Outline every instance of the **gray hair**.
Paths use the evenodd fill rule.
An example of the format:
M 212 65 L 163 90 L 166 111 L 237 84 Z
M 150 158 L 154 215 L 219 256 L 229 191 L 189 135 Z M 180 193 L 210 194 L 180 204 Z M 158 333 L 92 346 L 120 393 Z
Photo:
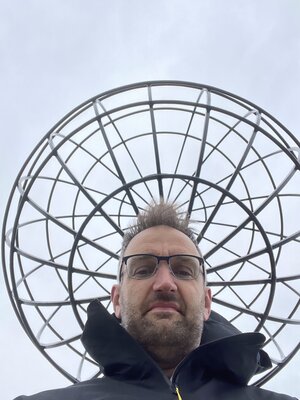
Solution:
M 121 267 L 124 253 L 130 241 L 139 233 L 151 227 L 163 225 L 174 228 L 188 236 L 191 239 L 199 253 L 201 255 L 194 231 L 189 225 L 190 221 L 188 214 L 183 214 L 178 211 L 178 207 L 172 203 L 168 203 L 161 201 L 158 203 L 152 203 L 142 212 L 138 214 L 135 222 L 129 226 L 124 235 L 123 238 L 122 246 L 119 257 L 118 280 L 120 282 Z

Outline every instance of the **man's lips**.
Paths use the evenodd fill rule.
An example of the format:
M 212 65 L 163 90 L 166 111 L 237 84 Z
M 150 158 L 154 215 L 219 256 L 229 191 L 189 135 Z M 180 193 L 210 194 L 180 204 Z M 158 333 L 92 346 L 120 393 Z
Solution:
M 156 302 L 152 304 L 151 304 L 148 310 L 149 313 L 149 311 L 164 312 L 180 312 L 180 308 L 178 304 L 177 303 L 169 302 Z

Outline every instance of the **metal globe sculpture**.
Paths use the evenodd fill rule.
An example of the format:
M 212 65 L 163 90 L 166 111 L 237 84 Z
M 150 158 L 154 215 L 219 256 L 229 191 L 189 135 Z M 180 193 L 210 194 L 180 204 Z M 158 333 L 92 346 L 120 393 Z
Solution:
M 80 341 L 88 303 L 98 297 L 111 312 L 110 289 L 116 278 L 118 257 L 123 233 L 139 211 L 160 198 L 176 203 L 181 213 L 189 213 L 206 261 L 209 282 L 214 294 L 214 308 L 242 331 L 261 331 L 267 338 L 265 349 L 272 357 L 273 369 L 251 384 L 261 385 L 287 364 L 299 348 L 300 255 L 300 172 L 299 141 L 278 121 L 258 106 L 228 92 L 204 85 L 184 82 L 156 81 L 129 85 L 98 95 L 79 106 L 57 123 L 30 154 L 17 178 L 9 199 L 4 221 L 2 247 L 5 280 L 12 303 L 19 320 L 30 339 L 56 368 L 73 382 L 101 375 L 97 365 L 86 353 Z

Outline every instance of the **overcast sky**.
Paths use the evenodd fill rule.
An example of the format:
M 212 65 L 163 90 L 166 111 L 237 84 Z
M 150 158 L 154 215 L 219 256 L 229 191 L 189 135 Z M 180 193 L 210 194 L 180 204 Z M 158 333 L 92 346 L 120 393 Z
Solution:
M 0 153 L 2 190 L 0 198 L 1 218 L 14 180 L 25 159 L 36 144 L 59 119 L 77 105 L 94 95 L 115 87 L 140 81 L 156 79 L 172 79 L 198 82 L 218 87 L 239 95 L 259 105 L 276 117 L 300 139 L 300 0 L 294 0 L 187 0 L 183 1 L 173 0 L 42 0 L 0 0 L 0 11 L 1 142 Z M 43 357 L 33 346 L 18 323 L 8 299 L 1 275 L 1 359 L 2 399 L 11 399 L 20 394 L 29 394 L 46 389 L 70 384 Z M 287 367 L 265 387 L 300 397 L 299 354 Z

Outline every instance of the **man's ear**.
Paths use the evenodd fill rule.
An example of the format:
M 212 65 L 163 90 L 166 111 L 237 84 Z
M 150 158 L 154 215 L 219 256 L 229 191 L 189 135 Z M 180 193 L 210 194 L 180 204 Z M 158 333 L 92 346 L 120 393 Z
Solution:
M 114 284 L 111 291 L 111 299 L 113 306 L 114 312 L 117 318 L 121 319 L 121 315 L 120 296 L 120 285 L 118 284 Z
M 205 304 L 204 315 L 204 319 L 205 321 L 208 320 L 209 317 L 211 312 L 212 294 L 211 289 L 207 287 L 205 289 Z

